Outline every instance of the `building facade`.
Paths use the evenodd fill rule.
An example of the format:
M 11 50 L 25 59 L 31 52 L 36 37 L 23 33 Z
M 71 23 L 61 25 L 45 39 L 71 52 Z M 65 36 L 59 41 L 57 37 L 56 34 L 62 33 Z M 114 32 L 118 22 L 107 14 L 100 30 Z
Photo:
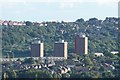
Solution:
M 32 43 L 31 46 L 31 57 L 44 57 L 44 43 L 38 42 L 36 43 Z
M 75 35 L 75 53 L 79 55 L 88 54 L 88 37 L 87 37 L 84 35 Z
M 64 57 L 66 60 L 67 58 L 68 54 L 67 56 L 68 52 L 68 46 L 67 48 L 68 43 L 66 42 L 57 42 L 55 43 L 54 44 L 54 56 L 57 57 Z

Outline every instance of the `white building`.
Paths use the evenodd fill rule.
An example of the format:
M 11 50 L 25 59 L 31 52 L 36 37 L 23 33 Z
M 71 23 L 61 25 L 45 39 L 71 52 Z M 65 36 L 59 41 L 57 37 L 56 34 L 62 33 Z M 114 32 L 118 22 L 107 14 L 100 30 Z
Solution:
M 102 53 L 93 53 L 97 56 L 104 56 L 104 54 Z
M 116 51 L 111 51 L 112 54 L 118 54 L 120 52 Z

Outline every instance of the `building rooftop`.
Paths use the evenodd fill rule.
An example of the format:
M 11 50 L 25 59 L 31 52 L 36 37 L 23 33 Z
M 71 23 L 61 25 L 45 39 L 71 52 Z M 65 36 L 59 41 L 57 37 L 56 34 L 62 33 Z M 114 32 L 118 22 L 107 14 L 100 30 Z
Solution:
M 54 43 L 64 43 L 66 41 L 63 40 L 61 40 L 59 41 Z
M 41 43 L 40 39 L 39 41 L 33 41 L 32 44 L 40 44 Z
M 118 54 L 120 52 L 118 51 L 111 51 L 112 54 Z
M 84 37 L 82 38 L 86 37 L 85 33 L 80 33 L 78 34 L 76 33 L 74 34 L 80 37 Z

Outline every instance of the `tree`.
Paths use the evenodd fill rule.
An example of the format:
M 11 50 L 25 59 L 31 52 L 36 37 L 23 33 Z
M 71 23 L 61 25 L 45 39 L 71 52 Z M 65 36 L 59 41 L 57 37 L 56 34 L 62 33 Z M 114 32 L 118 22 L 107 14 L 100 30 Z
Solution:
M 19 58 L 15 61 L 21 61 L 21 59 Z
M 116 56 L 114 54 L 110 53 L 105 53 L 105 56 L 107 56 L 111 58 L 114 58 Z
M 58 78 L 62 78 L 61 74 L 55 72 L 54 74 L 53 72 L 53 78 L 60 79 Z
M 90 78 L 91 77 L 89 73 L 87 72 L 79 72 L 71 74 L 71 78 Z
M 66 74 L 62 74 L 62 78 L 70 78 L 70 74 L 68 73 L 64 73 Z
M 3 78 L 5 80 L 8 78 L 9 78 L 6 72 L 4 72 L 3 75 L 2 79 Z
M 84 60 L 85 60 L 85 64 L 88 66 L 92 66 L 92 62 L 90 58 L 86 56 Z
M 102 73 L 102 77 L 105 78 L 112 78 L 116 76 L 110 71 L 106 71 Z
M 10 69 L 4 73 L 4 77 L 7 78 L 17 78 L 17 75 L 16 70 L 15 72 L 11 66 Z
M 84 21 L 84 19 L 82 17 L 81 19 L 77 19 L 75 22 L 83 23 Z
M 32 26 L 34 24 L 32 22 L 28 21 L 24 22 L 26 23 L 26 26 Z
M 27 58 L 29 59 L 25 58 L 23 62 L 23 64 L 34 64 L 34 62 L 35 62 L 33 58 Z

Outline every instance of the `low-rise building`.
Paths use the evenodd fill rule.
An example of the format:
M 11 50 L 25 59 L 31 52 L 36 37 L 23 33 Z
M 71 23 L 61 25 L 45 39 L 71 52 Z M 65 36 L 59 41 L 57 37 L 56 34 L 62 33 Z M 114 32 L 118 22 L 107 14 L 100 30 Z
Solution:
M 116 51 L 111 51 L 112 54 L 118 54 L 120 52 Z
M 104 54 L 102 53 L 94 53 L 95 56 L 104 56 Z

